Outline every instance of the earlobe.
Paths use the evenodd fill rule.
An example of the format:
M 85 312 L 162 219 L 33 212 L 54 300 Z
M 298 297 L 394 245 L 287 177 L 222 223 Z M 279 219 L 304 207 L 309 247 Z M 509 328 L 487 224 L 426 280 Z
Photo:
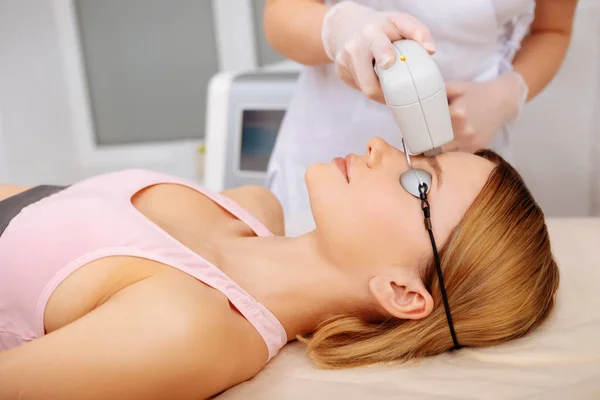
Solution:
M 383 309 L 392 316 L 401 319 L 421 319 L 427 317 L 431 312 L 433 308 L 433 299 L 419 278 L 405 279 L 401 280 L 383 276 L 376 276 L 371 279 L 369 283 L 369 288 L 372 294 Z

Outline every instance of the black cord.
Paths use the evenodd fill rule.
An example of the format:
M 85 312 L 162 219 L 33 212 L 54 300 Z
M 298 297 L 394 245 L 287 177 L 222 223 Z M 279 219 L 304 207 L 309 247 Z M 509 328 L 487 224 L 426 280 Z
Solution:
M 421 207 L 423 211 L 425 219 L 425 225 L 429 235 L 432 244 L 435 264 L 443 302 L 448 324 L 454 345 L 454 347 L 450 350 L 456 350 L 462 347 L 459 343 L 455 332 L 444 282 L 441 268 L 441 264 L 437 250 L 437 248 L 434 237 L 430 217 L 430 206 L 427 197 L 427 184 L 423 183 L 419 185 L 419 190 L 421 201 Z

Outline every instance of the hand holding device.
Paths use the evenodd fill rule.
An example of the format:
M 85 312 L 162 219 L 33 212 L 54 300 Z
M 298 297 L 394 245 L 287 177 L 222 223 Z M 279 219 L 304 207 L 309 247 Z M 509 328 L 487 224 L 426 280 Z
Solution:
M 363 92 L 368 98 L 383 103 L 384 99 L 381 88 L 373 70 L 373 60 L 382 69 L 388 68 L 394 64 L 396 55 L 392 42 L 404 38 L 415 40 L 432 54 L 435 50 L 433 40 L 426 26 L 409 14 L 396 12 L 383 12 L 348 1 L 343 1 L 331 7 L 324 17 L 321 34 L 321 38 L 326 54 L 335 64 L 336 72 L 339 78 L 349 86 Z

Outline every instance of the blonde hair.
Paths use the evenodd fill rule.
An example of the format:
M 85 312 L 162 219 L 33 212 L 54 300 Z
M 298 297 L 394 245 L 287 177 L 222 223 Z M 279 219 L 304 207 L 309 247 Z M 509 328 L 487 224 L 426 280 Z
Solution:
M 496 166 L 481 191 L 439 252 L 445 285 L 458 341 L 464 347 L 480 347 L 498 344 L 523 336 L 546 320 L 551 312 L 559 282 L 559 270 L 553 258 L 544 215 L 516 170 L 493 151 L 483 150 L 475 154 L 493 162 Z M 347 315 L 334 316 L 323 322 L 311 336 L 298 339 L 307 344 L 308 353 L 318 366 L 329 368 L 355 367 L 379 362 L 406 361 L 440 354 L 452 348 L 453 344 L 448 326 L 432 256 L 422 279 L 434 299 L 434 308 L 431 314 L 423 320 L 404 320 L 392 319 L 378 323 L 367 322 L 355 316 Z

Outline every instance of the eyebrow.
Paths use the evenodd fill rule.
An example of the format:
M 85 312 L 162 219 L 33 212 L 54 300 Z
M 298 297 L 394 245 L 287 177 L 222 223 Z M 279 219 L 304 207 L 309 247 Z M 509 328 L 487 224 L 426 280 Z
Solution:
M 437 183 L 437 187 L 439 188 L 442 182 L 442 171 L 439 163 L 436 157 L 435 156 L 433 157 L 426 157 L 427 161 L 429 165 L 433 170 L 436 177 Z

